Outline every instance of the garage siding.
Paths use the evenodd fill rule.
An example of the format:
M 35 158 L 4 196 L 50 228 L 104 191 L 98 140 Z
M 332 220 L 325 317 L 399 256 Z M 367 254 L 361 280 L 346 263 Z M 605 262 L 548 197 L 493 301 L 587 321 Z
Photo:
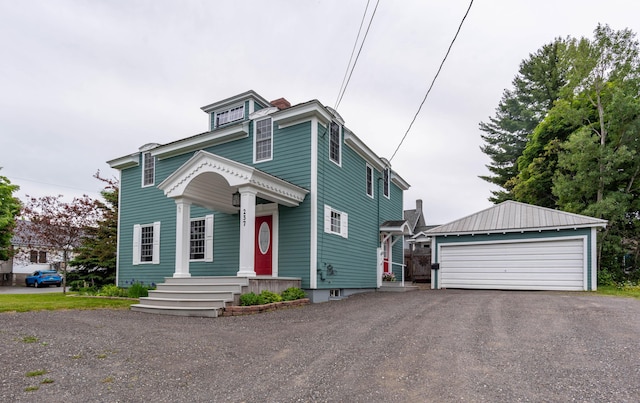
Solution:
M 522 242 L 461 244 L 442 244 L 440 255 L 440 288 L 505 289 L 522 290 L 585 290 L 585 238 L 574 239 Z

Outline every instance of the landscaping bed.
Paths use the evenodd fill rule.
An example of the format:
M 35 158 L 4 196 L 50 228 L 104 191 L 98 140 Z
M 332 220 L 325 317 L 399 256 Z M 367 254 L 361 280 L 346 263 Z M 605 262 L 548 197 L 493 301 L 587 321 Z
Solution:
M 236 316 L 256 314 L 259 313 L 291 308 L 306 305 L 310 303 L 310 298 L 304 298 L 290 301 L 281 301 L 258 305 L 242 306 L 229 306 L 225 307 L 222 316 Z

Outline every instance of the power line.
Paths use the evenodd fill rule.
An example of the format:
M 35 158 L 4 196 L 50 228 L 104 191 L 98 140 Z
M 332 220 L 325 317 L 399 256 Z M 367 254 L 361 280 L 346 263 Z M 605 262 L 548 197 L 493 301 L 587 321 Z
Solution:
M 349 68 L 353 59 L 357 45 L 361 32 L 369 5 L 370 0 L 367 0 L 367 3 L 363 15 L 358 32 L 356 39 L 354 43 L 351 55 L 347 66 L 345 72 L 339 91 L 338 95 L 336 99 L 336 103 L 334 105 L 334 109 L 336 109 L 341 94 L 347 78 L 349 72 Z
M 401 140 L 398 146 L 391 157 L 389 161 L 391 162 L 400 148 L 412 127 L 418 116 L 427 98 L 433 87 L 452 48 L 452 47 L 456 40 L 464 22 L 473 4 L 473 0 L 471 0 L 467 10 L 462 19 L 459 25 L 455 35 L 451 42 L 445 55 L 430 85 L 427 92 L 422 101 L 409 126 L 407 130 Z
M 354 62 L 349 73 L 347 80 L 343 88 L 341 85 L 341 92 L 338 97 L 335 104 L 334 109 L 337 110 L 346 90 L 358 60 L 370 28 L 374 17 L 376 13 L 380 0 L 377 0 L 376 5 L 371 16 L 370 20 L 364 35 Z M 360 34 L 360 29 L 358 35 L 354 44 L 354 50 L 357 43 L 358 38 Z M 365 9 L 365 15 L 363 15 L 363 21 L 369 4 L 369 0 Z M 349 69 L 349 64 L 347 67 L 347 72 Z M 343 81 L 344 84 L 344 78 Z

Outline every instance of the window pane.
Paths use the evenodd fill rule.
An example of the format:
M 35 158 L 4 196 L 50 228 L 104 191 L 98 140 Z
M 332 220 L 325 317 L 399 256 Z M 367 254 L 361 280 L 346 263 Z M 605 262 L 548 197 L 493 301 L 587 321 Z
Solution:
M 38 252 L 36 251 L 30 251 L 30 262 L 33 263 L 38 263 Z
M 337 233 L 339 234 L 341 233 L 341 229 L 340 225 L 341 225 L 340 213 L 339 213 L 335 211 L 331 211 L 331 232 Z
M 330 145 L 330 158 L 337 163 L 340 163 L 340 135 L 339 130 L 340 128 L 338 124 L 331 122 Z
M 190 242 L 190 259 L 193 260 L 204 259 L 205 255 L 205 219 L 199 219 L 191 221 Z
M 371 167 L 367 166 L 366 169 L 366 189 L 367 195 L 372 196 L 373 196 L 373 172 Z
M 39 260 L 38 258 L 39 263 L 47 263 L 47 255 L 46 251 L 40 251 L 39 254 Z
M 264 160 L 271 158 L 272 140 L 271 123 L 271 119 L 265 119 L 256 122 L 255 138 L 256 144 L 256 161 Z
M 144 160 L 143 185 L 145 186 L 154 184 L 154 176 L 155 160 L 151 153 L 148 152 L 144 154 Z
M 141 253 L 140 260 L 142 262 L 149 262 L 153 261 L 153 226 L 145 226 L 141 228 L 140 255 Z

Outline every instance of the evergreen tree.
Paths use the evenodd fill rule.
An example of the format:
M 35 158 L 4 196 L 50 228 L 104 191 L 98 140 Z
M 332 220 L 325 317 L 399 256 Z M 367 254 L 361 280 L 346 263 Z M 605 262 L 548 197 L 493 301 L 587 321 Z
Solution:
M 15 217 L 20 213 L 21 204 L 19 200 L 12 195 L 20 188 L 16 185 L 11 184 L 8 178 L 0 175 L 0 261 L 7 260 L 12 256 L 11 240 L 13 236 L 13 231 L 15 227 Z

